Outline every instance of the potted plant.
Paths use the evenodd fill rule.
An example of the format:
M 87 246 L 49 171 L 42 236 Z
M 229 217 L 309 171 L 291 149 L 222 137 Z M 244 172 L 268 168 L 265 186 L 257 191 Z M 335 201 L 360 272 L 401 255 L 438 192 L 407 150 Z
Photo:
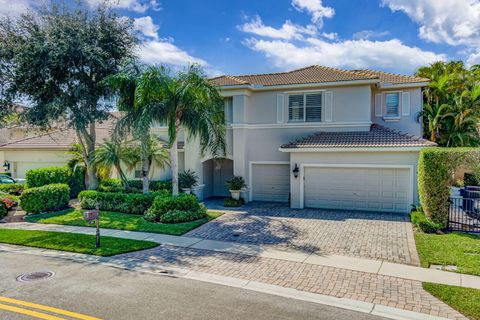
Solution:
M 179 174 L 178 179 L 179 177 L 179 187 L 181 188 L 182 192 L 189 194 L 191 193 L 191 188 L 197 185 L 198 180 L 199 178 L 195 172 L 190 170 L 188 170 Z
M 227 185 L 229 189 L 231 196 L 233 199 L 238 201 L 240 198 L 240 194 L 242 189 L 246 187 L 245 181 L 243 177 L 239 176 L 234 176 L 233 178 L 227 181 Z

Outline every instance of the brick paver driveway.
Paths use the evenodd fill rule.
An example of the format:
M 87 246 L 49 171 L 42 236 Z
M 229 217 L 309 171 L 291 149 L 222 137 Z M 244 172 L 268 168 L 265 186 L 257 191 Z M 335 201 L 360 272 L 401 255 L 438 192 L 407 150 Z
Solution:
M 403 214 L 315 209 L 294 210 L 283 204 L 263 203 L 248 203 L 237 212 L 228 213 L 188 233 L 187 236 L 198 237 L 207 239 L 239 242 L 260 245 L 270 245 L 278 247 L 322 254 L 335 254 L 417 265 L 418 259 L 414 243 L 413 235 L 408 216 Z M 218 208 L 218 202 L 206 202 L 209 208 Z

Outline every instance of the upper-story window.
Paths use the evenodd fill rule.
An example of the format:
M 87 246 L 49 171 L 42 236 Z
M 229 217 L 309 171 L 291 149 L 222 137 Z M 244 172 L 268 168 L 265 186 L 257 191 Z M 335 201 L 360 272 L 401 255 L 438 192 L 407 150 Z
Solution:
M 227 125 L 232 124 L 233 122 L 233 99 L 231 98 L 226 98 L 225 101 L 225 120 Z
M 288 97 L 288 110 L 289 122 L 322 122 L 322 94 L 317 92 L 318 93 L 308 93 L 290 94 Z
M 397 92 L 393 93 L 386 93 L 385 96 L 385 118 L 396 118 L 400 117 L 400 94 Z

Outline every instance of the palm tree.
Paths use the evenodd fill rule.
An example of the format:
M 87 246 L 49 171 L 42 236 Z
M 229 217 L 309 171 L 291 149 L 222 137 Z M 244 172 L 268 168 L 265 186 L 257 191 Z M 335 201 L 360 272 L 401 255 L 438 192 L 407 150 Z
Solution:
M 173 75 L 166 67 L 151 66 L 142 72 L 138 67 L 128 68 L 122 73 L 109 78 L 106 82 L 118 93 L 120 110 L 126 111 L 125 117 L 119 121 L 120 125 L 124 122 L 134 124 L 138 138 L 144 138 L 152 126 L 160 124 L 166 125 L 168 128 L 173 191 L 173 195 L 178 195 L 178 152 L 177 147 L 179 131 L 183 129 L 188 139 L 198 138 L 202 154 L 209 152 L 215 157 L 224 155 L 226 147 L 225 137 L 226 133 L 223 101 L 216 87 L 207 80 L 199 66 L 192 66 L 182 72 Z M 144 160 L 146 156 L 146 144 L 142 143 L 145 147 L 142 152 Z M 147 163 L 145 162 L 142 171 L 147 172 Z
M 126 149 L 129 147 L 123 146 L 121 142 L 117 140 L 112 139 L 110 140 L 104 140 L 103 144 L 99 146 L 95 152 L 94 159 L 93 163 L 99 172 L 103 172 L 104 174 L 109 176 L 113 166 L 115 168 L 121 180 L 124 187 L 128 187 L 128 180 L 121 166 L 122 162 L 129 163 L 130 158 Z
M 443 120 L 447 117 L 452 115 L 446 112 L 450 106 L 446 104 L 439 105 L 439 103 L 432 103 L 434 104 L 425 103 L 422 111 L 417 114 L 417 121 L 423 118 L 423 122 L 426 126 L 425 128 L 429 136 L 429 140 L 433 142 L 437 142 L 437 140 L 440 136 L 440 131 L 442 127 Z

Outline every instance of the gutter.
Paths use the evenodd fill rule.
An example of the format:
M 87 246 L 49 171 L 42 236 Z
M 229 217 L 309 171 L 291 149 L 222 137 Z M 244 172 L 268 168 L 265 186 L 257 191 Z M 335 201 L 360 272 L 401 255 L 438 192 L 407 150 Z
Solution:
M 278 151 L 286 153 L 315 153 L 320 152 L 318 153 L 325 152 L 416 152 L 426 148 L 437 147 L 435 146 L 412 146 L 408 147 L 344 147 L 322 148 L 279 148 Z

